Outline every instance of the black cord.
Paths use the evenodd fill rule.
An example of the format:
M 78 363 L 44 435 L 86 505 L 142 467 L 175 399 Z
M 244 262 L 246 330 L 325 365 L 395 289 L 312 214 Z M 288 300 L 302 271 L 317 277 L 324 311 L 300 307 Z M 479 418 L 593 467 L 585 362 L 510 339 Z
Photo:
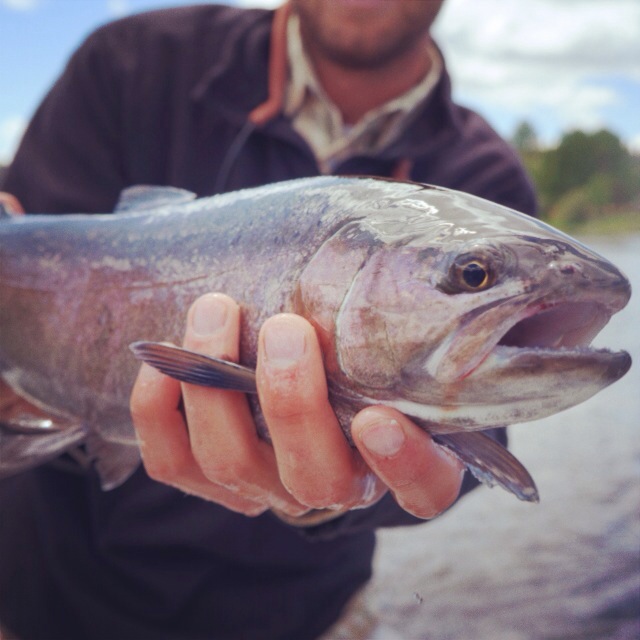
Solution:
M 247 121 L 238 133 L 230 146 L 225 156 L 221 167 L 215 182 L 215 193 L 221 193 L 225 190 L 231 171 L 237 160 L 243 147 L 250 136 L 258 126 L 251 121 Z

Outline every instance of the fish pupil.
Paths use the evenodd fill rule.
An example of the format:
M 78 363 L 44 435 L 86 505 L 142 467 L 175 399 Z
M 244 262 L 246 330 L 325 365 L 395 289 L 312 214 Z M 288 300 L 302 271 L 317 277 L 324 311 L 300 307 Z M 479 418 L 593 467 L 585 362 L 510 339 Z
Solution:
M 483 286 L 487 282 L 488 276 L 486 269 L 477 263 L 473 262 L 466 265 L 462 271 L 462 276 L 465 283 L 468 286 L 475 289 Z

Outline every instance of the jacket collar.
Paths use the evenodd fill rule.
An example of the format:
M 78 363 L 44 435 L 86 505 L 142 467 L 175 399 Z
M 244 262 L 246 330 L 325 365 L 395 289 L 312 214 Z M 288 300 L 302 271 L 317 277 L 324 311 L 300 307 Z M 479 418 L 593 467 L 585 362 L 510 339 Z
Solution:
M 287 3 L 275 11 L 253 10 L 243 10 L 243 19 L 233 26 L 234 33 L 229 34 L 229 42 L 216 62 L 207 70 L 193 88 L 190 97 L 195 106 L 206 106 L 222 113 L 231 121 L 242 124 L 249 120 L 260 127 L 281 113 L 288 71 L 286 47 L 286 25 L 290 9 Z M 244 78 L 240 83 L 237 78 Z

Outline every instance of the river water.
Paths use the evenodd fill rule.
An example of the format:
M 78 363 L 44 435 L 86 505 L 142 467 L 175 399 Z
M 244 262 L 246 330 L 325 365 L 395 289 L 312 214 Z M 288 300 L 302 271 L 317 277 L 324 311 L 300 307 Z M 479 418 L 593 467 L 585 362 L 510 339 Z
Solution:
M 500 489 L 479 488 L 443 517 L 422 526 L 380 531 L 373 580 L 351 604 L 340 623 L 325 637 L 330 640 L 640 640 L 640 234 L 618 239 L 586 238 L 582 239 L 621 268 L 632 282 L 635 292 L 628 307 L 612 319 L 594 344 L 631 352 L 635 364 L 625 378 L 584 403 L 549 419 L 510 427 L 511 449 L 535 477 L 541 496 L 540 505 L 524 504 Z

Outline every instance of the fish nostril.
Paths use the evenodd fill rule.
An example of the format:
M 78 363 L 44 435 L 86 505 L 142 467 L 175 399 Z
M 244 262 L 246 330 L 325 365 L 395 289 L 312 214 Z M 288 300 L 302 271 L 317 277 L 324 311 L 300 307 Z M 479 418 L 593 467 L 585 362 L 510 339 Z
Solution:
M 579 265 L 574 262 L 553 261 L 549 266 L 550 268 L 563 275 L 567 275 L 569 276 L 582 273 L 582 270 Z

